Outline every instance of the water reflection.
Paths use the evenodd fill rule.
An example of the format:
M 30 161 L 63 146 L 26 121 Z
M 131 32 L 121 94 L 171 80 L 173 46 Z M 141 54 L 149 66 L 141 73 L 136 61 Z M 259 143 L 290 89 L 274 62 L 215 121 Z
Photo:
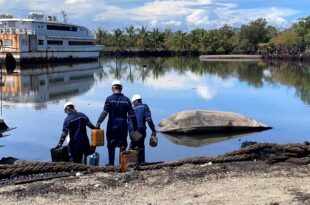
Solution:
M 170 141 L 175 144 L 190 147 L 199 147 L 207 145 L 224 141 L 242 137 L 245 136 L 249 136 L 249 134 L 254 132 L 243 133 L 239 133 L 233 132 L 235 133 L 226 133 L 206 134 L 194 134 L 188 135 L 172 134 L 168 134 L 162 133 L 162 135 L 168 139 Z
M 7 72 L 6 69 L 2 69 L 4 86 L 2 88 L 2 96 L 6 106 L 10 106 L 20 104 L 31 104 L 37 109 L 45 108 L 47 102 L 60 100 L 63 99 L 67 99 L 74 96 L 80 95 L 88 91 L 94 84 L 96 74 L 103 79 L 101 72 L 102 69 L 99 63 L 96 61 L 89 63 L 84 63 L 65 65 L 37 65 L 17 66 L 13 72 Z
M 184 82 L 181 80 L 188 81 L 190 80 L 195 81 L 197 76 L 209 75 L 216 76 L 224 81 L 231 79 L 235 79 L 240 82 L 244 82 L 253 87 L 258 88 L 262 88 L 266 83 L 276 85 L 279 83 L 296 89 L 296 94 L 305 103 L 310 104 L 310 64 L 299 64 L 292 62 L 265 62 L 261 61 L 245 62 L 203 62 L 196 58 L 186 58 L 176 57 L 174 58 L 130 58 L 100 59 L 100 63 L 107 69 L 106 72 L 113 78 L 126 80 L 135 83 L 140 82 L 144 84 L 156 84 L 156 87 L 163 88 L 179 88 L 190 87 L 191 82 L 184 86 Z M 194 90 L 202 97 L 206 99 L 214 98 L 216 91 L 200 84 L 195 84 L 190 88 Z M 168 75 L 174 72 L 174 76 Z
M 171 136 L 165 137 L 158 132 L 159 146 L 155 149 L 146 148 L 147 161 L 156 161 L 171 160 L 196 156 L 208 156 L 220 154 L 240 148 L 241 142 L 245 140 L 278 143 L 294 143 L 309 140 L 310 126 L 310 108 L 306 105 L 310 103 L 310 66 L 306 64 L 284 63 L 246 62 L 202 62 L 196 58 L 103 58 L 98 62 L 67 65 L 38 65 L 33 67 L 23 68 L 17 67 L 14 73 L 10 74 L 4 71 L 5 88 L 3 87 L 5 102 L 3 117 L 10 125 L 18 127 L 10 138 L 1 138 L 0 145 L 6 145 L 1 150 L 2 156 L 11 156 L 24 159 L 50 161 L 49 149 L 58 142 L 62 124 L 65 116 L 63 112 L 63 105 L 66 100 L 75 102 L 79 110 L 88 115 L 92 122 L 96 121 L 107 96 L 111 94 L 111 82 L 116 78 L 122 80 L 124 87 L 124 93 L 129 97 L 136 93 L 140 93 L 151 109 L 153 119 L 156 125 L 161 120 L 179 111 L 197 109 L 219 110 L 238 113 L 250 117 L 274 127 L 274 129 L 262 132 L 243 135 L 203 136 L 188 138 Z M 101 165 L 107 162 L 107 147 L 102 147 L 97 149 L 101 156 Z M 25 108 L 24 103 L 31 106 Z

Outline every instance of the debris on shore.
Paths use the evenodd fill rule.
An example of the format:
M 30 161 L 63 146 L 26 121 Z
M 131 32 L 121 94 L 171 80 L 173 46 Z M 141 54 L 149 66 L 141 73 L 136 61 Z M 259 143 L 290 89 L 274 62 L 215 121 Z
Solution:
M 63 178 L 24 184 L 14 185 L 8 185 L 0 187 L 0 201 L 4 204 L 14 204 L 18 203 L 25 204 L 239 204 L 310 204 L 310 166 L 306 165 L 297 166 L 290 163 L 280 163 L 272 165 L 259 161 L 248 161 L 246 162 L 233 162 L 217 164 L 210 164 L 206 166 L 189 164 L 177 167 L 167 167 L 159 170 L 137 171 L 132 171 L 125 173 L 104 173 L 100 172 L 77 177 L 75 175 Z
M 310 204 L 310 198 L 310 147 L 308 142 L 301 144 L 287 144 L 281 145 L 269 143 L 258 143 L 248 142 L 239 150 L 215 157 L 199 157 L 160 163 L 142 165 L 124 173 L 118 172 L 116 167 L 112 170 L 104 170 L 106 167 L 95 167 L 77 164 L 62 163 L 64 164 L 43 163 L 39 164 L 35 163 L 31 165 L 23 161 L 10 165 L 0 165 L 0 201 L 6 204 L 27 203 L 42 204 L 73 204 L 77 203 L 88 204 L 96 204 L 100 203 L 109 204 L 195 204 L 207 203 L 212 204 Z M 37 165 L 42 171 L 35 171 Z M 11 174 L 12 168 L 16 168 L 15 172 Z

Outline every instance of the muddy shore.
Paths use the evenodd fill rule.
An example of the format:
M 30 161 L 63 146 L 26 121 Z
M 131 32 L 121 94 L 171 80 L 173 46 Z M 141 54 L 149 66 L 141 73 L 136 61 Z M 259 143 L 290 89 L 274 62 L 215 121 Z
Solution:
M 30 183 L 21 185 L 6 185 L 0 187 L 0 198 L 1 204 L 310 204 L 310 165 L 297 165 L 289 163 L 281 163 L 270 165 L 260 161 L 252 162 L 240 162 L 217 164 L 191 165 L 185 165 L 178 167 L 147 171 L 132 171 L 125 173 L 99 173 L 55 179 L 47 181 Z

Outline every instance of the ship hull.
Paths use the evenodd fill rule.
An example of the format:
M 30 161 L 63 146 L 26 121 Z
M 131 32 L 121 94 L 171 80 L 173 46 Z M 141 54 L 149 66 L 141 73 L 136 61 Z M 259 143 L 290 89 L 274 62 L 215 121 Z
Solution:
M 74 51 L 45 51 L 25 52 L 11 52 L 13 56 L 17 62 L 25 63 L 30 62 L 44 62 L 73 61 L 77 61 L 90 60 L 97 59 L 99 56 L 99 50 L 81 51 L 78 50 Z M 6 56 L 7 52 L 0 52 L 0 59 L 4 61 Z

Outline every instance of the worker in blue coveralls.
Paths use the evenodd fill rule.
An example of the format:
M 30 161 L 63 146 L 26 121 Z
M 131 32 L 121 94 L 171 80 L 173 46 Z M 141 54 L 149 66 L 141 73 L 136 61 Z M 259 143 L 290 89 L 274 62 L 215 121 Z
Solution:
M 133 95 L 133 96 L 131 100 L 133 105 L 133 109 L 136 117 L 137 118 L 138 130 L 139 132 L 142 136 L 139 140 L 135 141 L 132 138 L 129 148 L 132 149 L 138 149 L 138 156 L 139 162 L 140 164 L 145 163 L 145 147 L 144 143 L 146 136 L 146 122 L 147 122 L 152 132 L 152 134 L 151 135 L 155 137 L 156 135 L 155 125 L 154 124 L 151 116 L 151 112 L 147 104 L 143 104 L 141 96 L 138 94 Z M 129 124 L 129 131 L 132 131 L 133 127 L 131 121 Z
M 62 134 L 59 141 L 58 145 L 55 147 L 57 148 L 61 147 L 63 144 L 68 133 L 70 138 L 69 145 L 70 161 L 76 163 L 82 163 L 83 155 L 87 156 L 93 153 L 94 151 L 90 146 L 89 139 L 88 139 L 86 126 L 92 129 L 96 128 L 90 121 L 88 117 L 84 114 L 76 111 L 74 104 L 71 102 L 67 102 L 64 106 L 64 112 L 68 114 L 64 121 L 63 126 Z
M 127 141 L 128 125 L 128 118 L 133 122 L 133 130 L 136 131 L 137 129 L 137 122 L 132 106 L 131 102 L 126 96 L 122 94 L 122 85 L 119 80 L 115 80 L 112 84 L 112 92 L 113 94 L 107 97 L 105 103 L 103 110 L 97 122 L 96 126 L 99 130 L 101 124 L 108 115 L 109 115 L 107 126 L 107 146 L 108 150 L 109 160 L 108 166 L 114 166 L 115 156 L 115 151 L 116 147 L 120 148 L 120 152 L 125 151 L 128 145 Z

